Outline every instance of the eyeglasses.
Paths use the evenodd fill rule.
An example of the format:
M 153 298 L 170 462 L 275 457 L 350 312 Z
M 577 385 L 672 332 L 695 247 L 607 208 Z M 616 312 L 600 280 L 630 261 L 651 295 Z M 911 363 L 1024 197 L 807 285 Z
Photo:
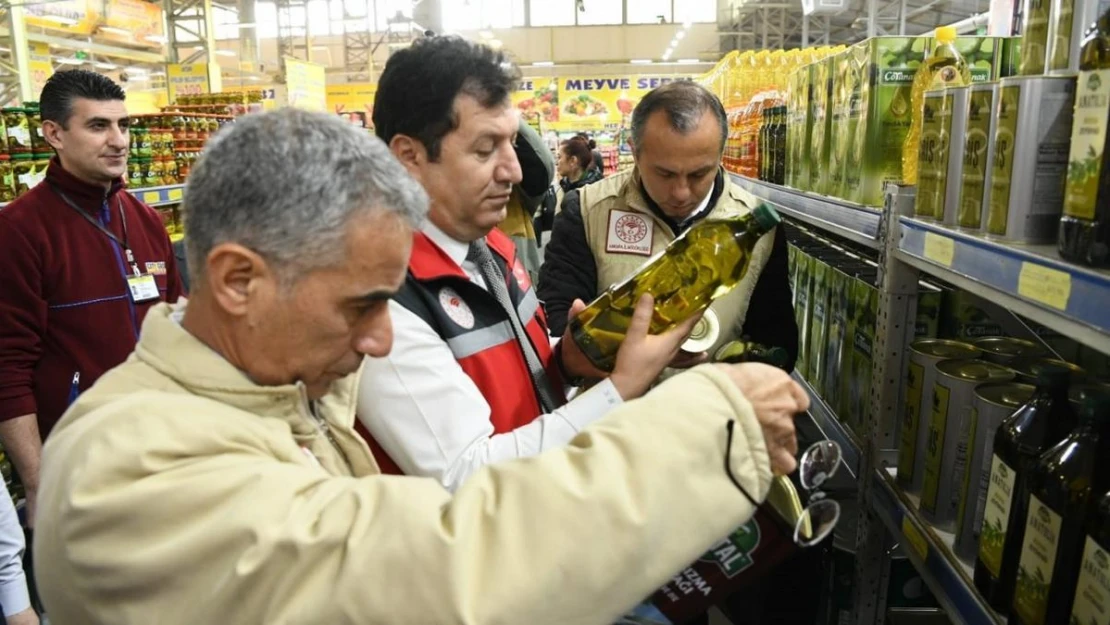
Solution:
M 726 471 L 732 482 L 757 509 L 771 511 L 770 516 L 780 522 L 799 547 L 811 547 L 823 541 L 834 529 L 840 517 L 840 504 L 829 498 L 819 489 L 827 480 L 833 477 L 841 464 L 842 450 L 836 442 L 828 440 L 817 442 L 804 452 L 798 462 L 798 477 L 802 487 L 808 494 L 808 504 L 803 508 L 793 483 L 786 477 L 777 477 L 768 496 L 768 501 L 774 500 L 774 504 L 769 506 L 757 502 L 736 479 L 731 470 L 731 455 L 734 421 L 729 421 L 725 465 Z

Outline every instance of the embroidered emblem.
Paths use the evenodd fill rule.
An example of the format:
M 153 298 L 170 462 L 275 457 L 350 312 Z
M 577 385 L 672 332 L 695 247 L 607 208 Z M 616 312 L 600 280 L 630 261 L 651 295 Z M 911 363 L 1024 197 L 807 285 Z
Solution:
M 473 328 L 475 324 L 475 318 L 472 310 L 462 299 L 457 292 L 449 287 L 445 287 L 440 290 L 438 297 L 440 303 L 450 319 L 463 328 L 468 330 Z
M 651 256 L 654 230 L 654 223 L 638 213 L 615 210 L 611 210 L 609 216 L 609 224 L 607 236 L 606 252 L 629 253 L 647 256 Z

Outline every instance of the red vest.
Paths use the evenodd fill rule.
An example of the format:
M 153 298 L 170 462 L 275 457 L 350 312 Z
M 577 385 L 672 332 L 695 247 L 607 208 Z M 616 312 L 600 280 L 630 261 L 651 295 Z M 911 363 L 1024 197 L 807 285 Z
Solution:
M 429 324 L 445 342 L 466 374 L 472 379 L 489 405 L 494 433 L 499 434 L 527 425 L 543 412 L 532 382 L 528 367 L 504 309 L 491 293 L 472 282 L 466 273 L 423 233 L 416 233 L 405 284 L 394 299 Z M 523 264 L 516 258 L 514 245 L 510 239 L 495 228 L 485 239 L 506 280 L 509 297 L 534 348 L 545 366 L 557 396 L 562 397 L 564 393 L 557 367 L 553 361 L 545 315 Z M 359 423 L 356 429 L 366 438 L 384 473 L 397 474 L 403 473 Z

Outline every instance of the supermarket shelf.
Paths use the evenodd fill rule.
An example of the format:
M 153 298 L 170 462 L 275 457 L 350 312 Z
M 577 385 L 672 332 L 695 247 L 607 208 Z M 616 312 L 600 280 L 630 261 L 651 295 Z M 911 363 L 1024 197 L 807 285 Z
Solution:
M 974 568 L 955 557 L 952 552 L 953 534 L 937 530 L 921 519 L 917 511 L 917 497 L 905 494 L 894 482 L 892 470 L 877 469 L 874 476 L 872 505 L 881 520 L 892 534 L 903 546 L 911 561 L 953 621 L 974 625 L 1002 625 L 1007 621 L 991 609 L 975 589 L 972 580 Z
M 184 184 L 156 187 L 142 188 L 129 190 L 132 194 L 143 202 L 153 207 L 180 203 L 183 198 Z
M 1106 315 L 1106 302 L 1110 301 L 1110 273 L 1074 265 L 1061 261 L 1053 246 L 1008 245 L 908 217 L 901 217 L 899 221 L 900 237 L 896 258 L 920 270 L 987 299 L 1104 353 L 1110 353 L 1110 315 Z
M 754 195 L 769 202 L 784 214 L 871 249 L 878 250 L 881 215 L 879 210 L 822 196 L 812 194 L 730 173 L 734 182 Z
M 841 448 L 845 465 L 853 478 L 859 476 L 859 471 L 861 454 L 860 447 L 854 436 L 844 424 L 840 422 L 833 411 L 801 375 L 795 371 L 792 376 L 806 391 L 810 399 L 809 415 L 825 437 L 836 442 Z
M 184 184 L 174 185 L 133 189 L 127 189 L 130 193 L 149 206 L 156 207 L 167 205 L 178 204 L 183 200 Z M 0 203 L 0 208 L 3 208 L 8 203 Z

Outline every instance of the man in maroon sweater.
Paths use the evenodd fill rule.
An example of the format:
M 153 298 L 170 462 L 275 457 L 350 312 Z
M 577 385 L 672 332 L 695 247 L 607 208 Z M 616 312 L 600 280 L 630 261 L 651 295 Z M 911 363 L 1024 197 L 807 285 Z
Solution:
M 184 294 L 171 245 L 158 214 L 122 188 L 129 152 L 128 117 L 121 88 L 105 76 L 78 70 L 53 74 L 40 95 L 44 138 L 56 151 L 44 181 L 0 211 L 0 440 L 23 480 L 27 493 L 29 525 L 33 520 L 42 441 L 77 394 L 92 384 L 107 370 L 123 362 L 134 348 L 145 313 L 160 301 L 175 301 Z

